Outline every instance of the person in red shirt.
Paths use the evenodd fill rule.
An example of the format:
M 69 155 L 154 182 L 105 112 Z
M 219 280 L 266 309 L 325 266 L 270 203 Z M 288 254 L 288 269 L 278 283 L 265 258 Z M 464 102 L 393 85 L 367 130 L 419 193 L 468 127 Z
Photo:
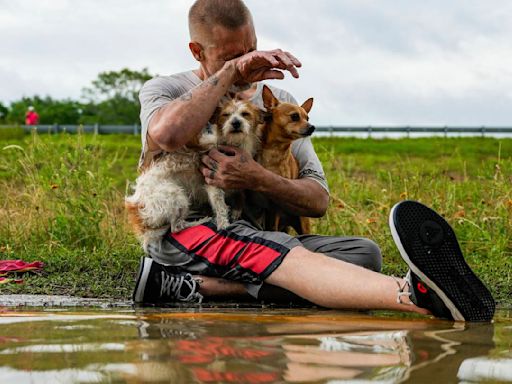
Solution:
M 37 125 L 39 122 L 39 116 L 37 112 L 35 110 L 33 106 L 29 106 L 25 116 L 25 124 L 28 125 Z

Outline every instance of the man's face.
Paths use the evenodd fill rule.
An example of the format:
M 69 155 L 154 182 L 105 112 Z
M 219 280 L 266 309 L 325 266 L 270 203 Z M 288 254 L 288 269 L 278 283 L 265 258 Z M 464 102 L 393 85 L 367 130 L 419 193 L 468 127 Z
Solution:
M 252 23 L 249 23 L 235 30 L 231 30 L 218 25 L 213 27 L 207 43 L 203 44 L 203 58 L 201 65 L 207 77 L 221 69 L 226 62 L 241 56 L 252 51 L 256 50 L 256 38 L 254 29 Z

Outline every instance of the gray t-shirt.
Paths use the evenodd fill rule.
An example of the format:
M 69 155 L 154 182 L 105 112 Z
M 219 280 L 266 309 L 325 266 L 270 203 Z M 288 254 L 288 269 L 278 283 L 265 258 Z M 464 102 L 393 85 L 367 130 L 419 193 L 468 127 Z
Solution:
M 141 108 L 140 116 L 142 128 L 141 134 L 142 146 L 142 151 L 139 163 L 139 168 L 149 163 L 154 156 L 158 155 L 161 151 L 150 152 L 147 147 L 147 133 L 149 124 L 156 111 L 170 102 L 178 98 L 201 83 L 202 81 L 192 70 L 168 76 L 162 76 L 156 77 L 146 82 L 139 93 Z M 299 163 L 299 178 L 310 178 L 316 181 L 328 192 L 328 187 L 323 169 L 309 137 L 295 140 L 292 146 L 292 153 Z M 297 104 L 296 100 L 287 92 L 274 86 L 269 86 L 277 100 Z M 256 91 L 250 101 L 264 110 L 262 95 L 263 83 L 258 82 Z M 254 194 L 249 201 L 261 207 L 267 207 L 264 197 Z M 262 213 L 253 212 L 248 219 L 256 225 L 261 228 L 261 220 L 254 219 Z

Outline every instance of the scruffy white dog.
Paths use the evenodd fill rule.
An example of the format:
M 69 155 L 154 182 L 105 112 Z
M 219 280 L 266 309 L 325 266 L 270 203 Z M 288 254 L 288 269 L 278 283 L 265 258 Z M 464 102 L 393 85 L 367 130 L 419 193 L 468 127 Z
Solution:
M 149 244 L 156 244 L 167 231 L 178 232 L 184 229 L 210 220 L 209 216 L 196 221 L 187 221 L 191 206 L 199 206 L 208 202 L 212 208 L 217 228 L 226 228 L 229 224 L 230 211 L 225 201 L 225 194 L 222 189 L 205 184 L 204 177 L 199 170 L 202 155 L 219 144 L 242 148 L 254 156 L 258 148 L 258 133 L 262 127 L 261 111 L 250 102 L 231 99 L 221 104 L 212 118 L 212 123 L 183 148 L 163 155 L 149 166 L 136 180 L 133 194 L 124 198 L 129 218 L 146 252 Z M 241 204 L 237 204 L 232 213 L 232 219 L 238 219 L 241 214 Z M 229 195 L 238 192 L 229 190 Z
M 261 145 L 260 137 L 265 125 L 264 119 L 265 113 L 251 102 L 234 98 L 230 98 L 221 103 L 214 114 L 212 120 L 218 129 L 218 143 L 225 146 L 237 147 L 246 151 L 253 158 L 260 149 Z M 226 190 L 226 197 L 231 201 L 231 219 L 236 220 L 241 217 L 245 199 L 244 191 L 232 190 Z

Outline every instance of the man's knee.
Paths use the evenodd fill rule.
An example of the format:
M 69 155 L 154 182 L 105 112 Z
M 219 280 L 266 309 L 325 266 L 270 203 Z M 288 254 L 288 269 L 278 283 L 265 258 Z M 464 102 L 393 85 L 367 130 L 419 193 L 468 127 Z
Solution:
M 378 245 L 374 241 L 367 239 L 361 239 L 361 266 L 374 271 L 380 272 L 382 267 L 382 256 L 381 251 Z

